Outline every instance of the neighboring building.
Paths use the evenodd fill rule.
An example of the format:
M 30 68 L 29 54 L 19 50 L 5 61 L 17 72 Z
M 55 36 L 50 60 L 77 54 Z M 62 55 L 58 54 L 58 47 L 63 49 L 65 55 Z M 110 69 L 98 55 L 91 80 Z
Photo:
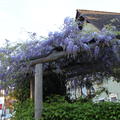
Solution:
M 1 117 L 3 116 L 1 115 L 9 114 L 13 109 L 13 105 L 12 105 L 15 100 L 16 99 L 14 99 L 7 94 L 11 92 L 12 91 L 6 91 L 8 90 L 4 91 L 6 90 L 1 87 L 0 92 L 0 119 L 3 119 Z
M 3 114 L 3 110 L 5 106 L 5 99 L 4 95 L 5 91 L 6 90 L 2 89 L 0 91 L 0 119 L 2 114 Z

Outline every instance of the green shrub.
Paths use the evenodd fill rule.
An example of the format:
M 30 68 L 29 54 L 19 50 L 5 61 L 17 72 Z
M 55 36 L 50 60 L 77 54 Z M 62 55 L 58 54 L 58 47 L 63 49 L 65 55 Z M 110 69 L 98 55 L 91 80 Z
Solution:
M 94 103 L 90 102 L 82 103 L 84 102 L 80 103 L 82 102 L 69 103 L 65 101 L 59 102 L 54 102 L 56 101 L 49 103 L 44 103 L 44 107 L 42 116 L 41 120 L 120 120 L 120 103 L 105 102 L 101 103 Z
M 52 96 L 48 98 L 46 98 L 46 102 L 44 104 L 43 112 L 42 114 L 42 118 L 39 120 L 120 120 L 120 103 L 104 102 L 100 103 L 84 102 L 83 103 L 83 99 L 81 103 L 81 100 L 73 103 L 70 103 L 65 100 L 64 97 L 56 96 Z M 15 112 L 16 110 L 15 117 L 11 119 L 13 120 L 34 120 L 34 110 L 33 103 L 31 100 L 27 100 L 24 102 L 20 102 L 16 103 L 15 108 Z
M 17 102 L 14 106 L 16 112 L 15 113 L 14 118 L 13 116 L 12 120 L 34 120 L 34 106 L 33 108 L 34 104 L 33 106 L 33 101 L 29 99 L 23 102 Z

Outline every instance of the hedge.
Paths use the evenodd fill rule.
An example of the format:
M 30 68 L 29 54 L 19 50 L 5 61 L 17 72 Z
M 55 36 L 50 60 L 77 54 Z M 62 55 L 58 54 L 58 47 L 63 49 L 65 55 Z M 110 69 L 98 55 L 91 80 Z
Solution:
M 79 99 L 79 101 L 78 101 L 71 103 L 67 103 L 69 102 L 65 101 L 63 97 L 52 97 L 54 98 L 49 98 L 46 102 L 45 104 L 44 102 L 44 107 L 42 116 L 41 120 L 120 120 L 120 103 L 108 102 L 94 103 L 90 101 L 86 102 L 85 101 L 87 100 Z
M 42 118 L 41 120 L 120 120 L 120 103 L 111 103 L 107 102 L 101 103 L 80 103 L 78 102 L 74 103 L 70 103 L 64 102 L 66 103 L 54 103 L 50 104 L 46 103 L 44 106 L 44 108 Z
M 44 104 L 43 112 L 42 114 L 42 118 L 39 120 L 120 120 L 120 103 L 106 102 L 99 103 L 87 102 L 79 101 L 71 103 L 70 103 L 66 101 L 61 97 L 62 98 L 57 99 L 57 97 L 55 97 L 47 100 Z M 15 117 L 11 120 L 34 120 L 34 111 L 33 102 L 30 100 L 28 100 L 23 103 L 20 102 L 16 104 L 15 108 L 16 112 Z

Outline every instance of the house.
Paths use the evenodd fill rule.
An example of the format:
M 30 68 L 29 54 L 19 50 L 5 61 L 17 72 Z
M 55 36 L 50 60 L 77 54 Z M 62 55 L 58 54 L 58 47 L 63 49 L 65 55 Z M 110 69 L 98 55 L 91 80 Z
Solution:
M 104 101 L 119 102 L 120 100 L 120 83 L 114 80 L 116 79 L 112 76 L 108 78 L 104 78 L 102 82 L 96 82 L 98 81 L 93 82 L 92 86 L 90 88 L 86 88 L 86 87 L 84 84 L 83 87 L 79 86 L 79 83 L 77 86 L 73 86 L 70 82 L 72 82 L 76 79 L 75 77 L 71 79 L 69 83 L 68 81 L 67 88 L 67 92 L 70 96 L 70 99 L 73 100 L 78 98 L 82 96 L 83 97 L 87 97 L 89 95 L 88 91 L 89 93 L 90 91 L 90 95 L 93 95 L 93 102 L 100 102 Z M 85 77 L 83 80 L 84 82 Z M 79 82 L 79 79 L 78 80 Z
M 112 77 L 111 77 L 107 80 L 105 79 L 102 84 L 97 85 L 99 84 L 94 84 L 94 86 L 93 86 L 96 92 L 97 91 L 102 87 L 103 88 L 105 88 L 105 91 L 102 92 L 93 99 L 94 102 L 103 101 L 107 101 L 116 102 L 120 101 L 120 83 L 114 80 L 116 78 Z
M 98 32 L 106 25 L 108 25 L 115 26 L 117 31 L 120 31 L 120 13 L 108 12 L 101 11 L 85 10 L 77 9 L 76 16 L 76 21 L 80 30 L 83 31 L 94 32 Z M 92 93 L 93 91 L 96 92 L 101 91 L 102 88 L 106 89 L 94 98 L 93 99 L 94 102 L 99 101 L 119 101 L 120 99 L 120 83 L 119 83 L 113 80 L 116 79 L 113 77 L 111 77 L 107 80 L 102 80 L 104 81 L 100 84 L 94 83 L 92 88 L 90 90 Z M 87 96 L 87 90 L 84 86 L 81 90 L 79 87 L 75 88 L 70 86 L 69 91 L 68 91 L 71 95 L 71 99 L 74 99 L 81 96 L 80 92 L 85 96 Z M 119 36 L 115 36 L 118 37 L 119 39 Z M 106 91 L 107 89 L 107 93 Z
M 120 30 L 120 13 L 111 12 L 97 11 L 91 10 L 87 10 L 77 9 L 76 16 L 75 18 L 78 23 L 79 28 L 82 30 L 85 23 L 87 26 L 90 26 L 86 28 L 91 30 L 91 26 L 93 27 L 94 25 L 94 29 L 99 30 L 100 30 L 106 25 L 110 25 L 115 26 L 118 31 Z M 92 25 L 89 25 L 90 24 Z

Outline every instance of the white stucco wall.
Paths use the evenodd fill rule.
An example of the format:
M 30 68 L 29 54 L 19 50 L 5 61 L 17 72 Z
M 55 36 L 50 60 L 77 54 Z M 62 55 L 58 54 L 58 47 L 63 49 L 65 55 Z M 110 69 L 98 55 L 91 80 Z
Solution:
M 109 94 L 108 96 L 105 92 L 103 92 L 99 95 L 94 98 L 93 101 L 98 101 L 100 99 L 105 98 L 105 100 L 108 100 L 110 94 L 112 94 L 116 95 L 118 100 L 120 100 L 120 83 L 119 83 L 113 80 L 115 79 L 112 77 L 110 77 L 109 80 L 104 80 L 104 83 L 100 85 L 95 84 L 94 86 L 93 86 L 96 91 L 99 90 L 99 87 L 104 87 L 108 90 Z

